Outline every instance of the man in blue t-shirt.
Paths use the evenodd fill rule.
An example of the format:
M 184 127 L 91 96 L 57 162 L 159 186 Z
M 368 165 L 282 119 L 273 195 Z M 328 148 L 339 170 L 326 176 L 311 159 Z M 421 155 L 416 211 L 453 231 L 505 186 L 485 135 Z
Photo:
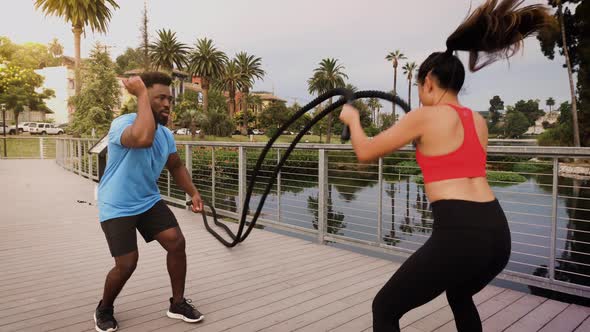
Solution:
M 157 181 L 164 167 L 168 168 L 175 181 L 192 199 L 192 211 L 201 213 L 203 205 L 199 192 L 192 183 L 191 177 L 177 153 L 174 137 L 169 129 L 165 127 L 169 118 L 172 99 L 170 87 L 171 79 L 167 74 L 156 72 L 150 72 L 122 81 L 129 92 L 137 98 L 138 113 L 122 115 L 112 122 L 108 135 L 108 157 L 107 166 L 99 184 L 98 195 L 99 217 L 110 251 L 115 261 L 115 265 L 107 275 L 102 299 L 97 306 L 94 317 L 96 331 L 110 332 L 117 330 L 118 326 L 114 316 L 113 302 L 134 271 L 138 260 L 136 229 L 148 243 L 156 239 L 167 252 L 167 265 L 172 287 L 172 295 L 167 313 L 168 317 L 182 320 L 190 323 L 201 321 L 204 317 L 184 295 L 186 268 L 185 240 L 174 215 L 160 197 Z

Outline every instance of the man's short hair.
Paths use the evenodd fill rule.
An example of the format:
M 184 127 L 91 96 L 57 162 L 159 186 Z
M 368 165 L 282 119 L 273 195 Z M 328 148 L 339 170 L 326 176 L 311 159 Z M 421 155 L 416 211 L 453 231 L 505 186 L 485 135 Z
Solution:
M 146 87 L 149 88 L 153 86 L 155 84 L 161 84 L 166 86 L 170 86 L 172 82 L 171 76 L 167 74 L 162 72 L 145 72 L 141 74 L 140 75 L 140 76 Z

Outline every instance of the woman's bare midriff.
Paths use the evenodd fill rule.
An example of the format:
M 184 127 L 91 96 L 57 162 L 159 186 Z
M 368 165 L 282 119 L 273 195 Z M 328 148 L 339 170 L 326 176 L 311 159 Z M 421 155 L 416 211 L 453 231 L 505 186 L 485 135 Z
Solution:
M 438 200 L 449 199 L 454 199 L 481 202 L 487 202 L 495 200 L 495 196 L 488 183 L 486 177 L 480 177 L 476 178 L 466 178 L 443 180 L 426 184 L 425 189 L 428 200 L 432 203 Z

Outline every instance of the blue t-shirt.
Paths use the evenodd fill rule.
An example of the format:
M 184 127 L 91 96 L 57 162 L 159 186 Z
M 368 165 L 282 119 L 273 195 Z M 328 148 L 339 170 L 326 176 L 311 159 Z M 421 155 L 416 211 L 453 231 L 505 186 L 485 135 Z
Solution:
M 158 124 L 152 146 L 148 148 L 127 148 L 121 144 L 121 136 L 125 129 L 132 124 L 138 115 L 134 113 L 120 116 L 112 122 L 108 135 L 108 158 L 106 168 L 99 184 L 98 193 L 99 221 L 102 222 L 113 218 L 137 215 L 146 211 L 161 199 L 157 181 L 168 159 L 169 155 L 177 151 L 174 137 L 170 130 L 164 126 Z

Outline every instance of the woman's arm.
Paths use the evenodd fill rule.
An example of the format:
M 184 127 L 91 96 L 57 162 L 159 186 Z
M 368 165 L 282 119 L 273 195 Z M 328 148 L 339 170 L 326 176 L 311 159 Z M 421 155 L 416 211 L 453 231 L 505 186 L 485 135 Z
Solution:
M 351 143 L 359 161 L 364 162 L 372 161 L 389 154 L 408 144 L 408 143 L 421 137 L 423 134 L 425 119 L 425 111 L 422 109 L 417 109 L 408 113 L 399 121 L 395 125 L 380 133 L 372 139 L 367 138 L 361 125 L 358 110 L 350 105 L 345 105 L 340 116 L 341 121 L 350 126 L 351 138 Z

